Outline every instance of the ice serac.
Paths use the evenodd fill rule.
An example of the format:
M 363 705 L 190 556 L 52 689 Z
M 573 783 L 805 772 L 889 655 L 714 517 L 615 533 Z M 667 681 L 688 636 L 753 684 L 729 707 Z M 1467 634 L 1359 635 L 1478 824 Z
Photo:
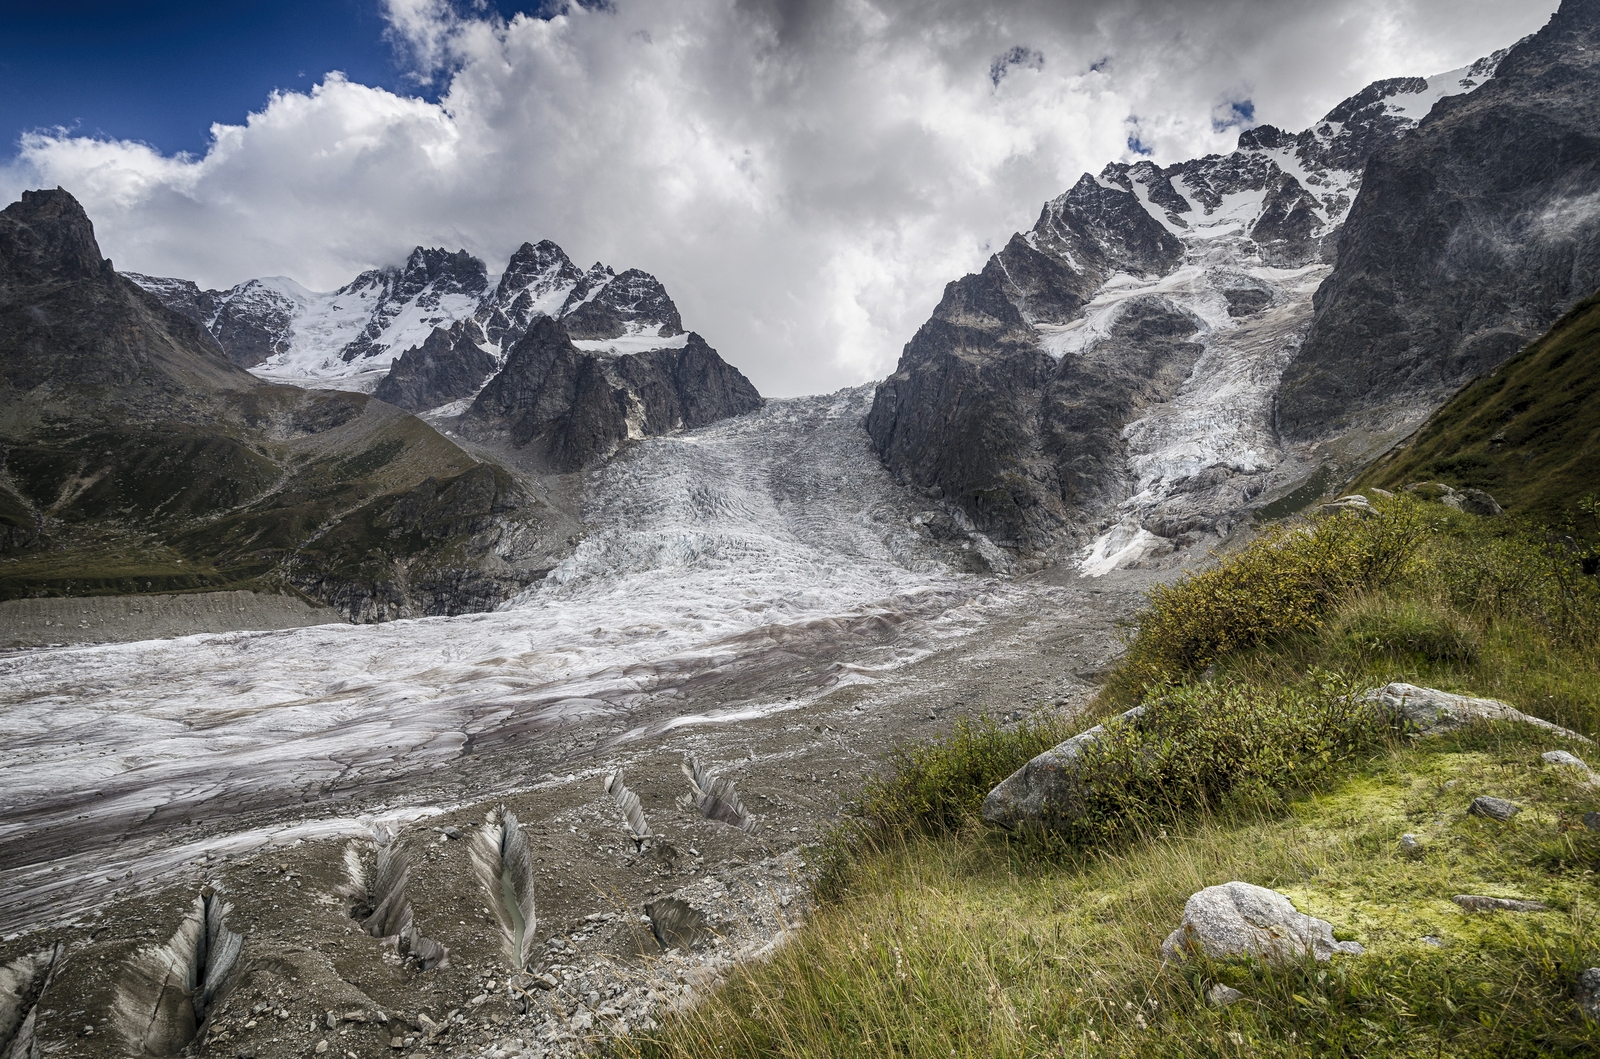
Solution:
M 609 457 L 628 441 L 701 426 L 759 408 L 762 399 L 745 377 L 727 363 L 698 335 L 690 332 L 681 346 L 620 355 L 579 349 L 557 319 L 538 318 L 510 351 L 505 366 L 478 395 L 463 419 L 463 431 L 482 440 L 506 439 L 552 472 L 575 471 Z
M 1337 268 L 1316 295 L 1316 314 L 1304 344 L 1285 372 L 1278 404 L 1278 425 L 1291 438 L 1308 439 L 1420 417 L 1470 379 L 1499 365 L 1600 285 L 1600 1 L 1566 0 L 1546 27 L 1509 50 L 1491 79 L 1475 92 L 1444 100 L 1415 132 L 1379 149 L 1370 160 L 1358 199 L 1340 236 Z
M 906 345 L 896 371 L 879 386 L 867 424 L 876 450 L 895 474 L 1001 545 L 1025 554 L 1044 553 L 1068 541 L 1082 547 L 1085 569 L 1098 573 L 1229 531 L 1243 508 L 1298 468 L 1278 443 L 1271 414 L 1277 383 L 1312 317 L 1311 294 L 1331 269 L 1338 233 L 1362 186 L 1362 171 L 1373 152 L 1408 135 L 1438 99 L 1473 91 L 1493 76 L 1498 54 L 1447 75 L 1381 80 L 1339 104 L 1312 128 L 1293 134 L 1267 125 L 1242 132 L 1236 151 L 1161 167 L 1148 160 L 1108 165 L 1045 206 L 1032 230 L 1014 235 L 980 272 L 949 284 L 932 317 Z

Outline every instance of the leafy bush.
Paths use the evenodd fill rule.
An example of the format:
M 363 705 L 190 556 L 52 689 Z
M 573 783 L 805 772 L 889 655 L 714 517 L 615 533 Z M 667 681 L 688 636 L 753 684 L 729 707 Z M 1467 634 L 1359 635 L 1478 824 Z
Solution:
M 1401 575 L 1415 555 L 1423 526 L 1414 501 L 1400 497 L 1377 500 L 1374 514 L 1343 512 L 1310 522 L 1272 528 L 1217 567 L 1150 590 L 1150 607 L 1138 619 L 1137 634 L 1118 678 L 1137 690 L 1204 670 L 1223 654 L 1253 646 L 1274 637 L 1317 628 L 1328 608 L 1357 590 L 1385 586 Z
M 1446 547 L 1434 547 L 1420 573 L 1423 579 L 1439 587 L 1452 605 L 1486 623 L 1520 619 L 1539 625 L 1554 641 L 1571 644 L 1600 642 L 1600 580 L 1584 574 L 1583 554 L 1576 542 L 1521 527 L 1498 532 L 1468 531 L 1454 535 Z
M 1369 752 L 1396 731 L 1392 717 L 1363 702 L 1339 676 L 1320 671 L 1299 687 L 1263 687 L 1231 683 L 1204 683 L 1175 688 L 1149 704 L 1137 721 L 1113 726 L 1083 753 L 1066 803 L 1047 807 L 1050 839 L 1084 847 L 1147 833 L 1197 812 L 1277 811 L 1289 795 L 1312 788 L 1335 768 Z

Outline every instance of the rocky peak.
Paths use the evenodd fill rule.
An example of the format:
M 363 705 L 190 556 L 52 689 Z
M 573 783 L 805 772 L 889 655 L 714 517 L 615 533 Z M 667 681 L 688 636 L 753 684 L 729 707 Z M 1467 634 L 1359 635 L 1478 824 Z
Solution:
M 612 339 L 634 334 L 670 337 L 684 334 L 679 312 L 661 283 L 653 275 L 636 269 L 630 269 L 610 279 L 590 297 L 564 312 L 563 321 L 572 337 L 582 339 Z
M 100 278 L 112 275 L 111 261 L 102 258 L 90 219 L 74 197 L 61 188 L 50 190 L 23 191 L 20 200 L 0 211 L 0 285 L 17 286 Z

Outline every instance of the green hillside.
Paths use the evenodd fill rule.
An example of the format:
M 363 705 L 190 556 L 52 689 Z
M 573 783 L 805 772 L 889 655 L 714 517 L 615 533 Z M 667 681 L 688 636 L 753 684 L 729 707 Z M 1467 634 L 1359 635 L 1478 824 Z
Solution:
M 1473 382 L 1437 411 L 1411 441 L 1368 469 L 1356 484 L 1393 488 L 1416 481 L 1437 480 L 1457 488 L 1474 487 L 1488 491 L 1509 511 L 1549 522 L 1560 522 L 1586 494 L 1600 493 L 1600 297 L 1597 293 L 1574 307 L 1546 334 L 1492 374 Z

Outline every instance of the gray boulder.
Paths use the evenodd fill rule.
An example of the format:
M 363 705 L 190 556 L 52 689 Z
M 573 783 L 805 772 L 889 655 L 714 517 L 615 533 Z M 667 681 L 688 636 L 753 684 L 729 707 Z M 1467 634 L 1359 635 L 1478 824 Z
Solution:
M 1329 961 L 1334 953 L 1361 955 L 1365 949 L 1358 943 L 1336 941 L 1330 923 L 1297 911 L 1285 894 L 1238 880 L 1204 889 L 1187 899 L 1181 923 L 1162 944 L 1161 951 L 1167 960 L 1179 960 L 1197 952 L 1216 958 L 1251 956 L 1272 964 L 1290 962 L 1309 954 L 1319 961 Z
M 1079 795 L 1077 779 L 1078 764 L 1086 749 L 1107 733 L 1107 725 L 1101 724 L 1093 727 L 1037 756 L 1004 780 L 989 793 L 982 806 L 982 815 L 989 823 L 1009 828 L 1015 828 L 1029 822 L 1040 823 L 1049 818 L 1071 813 Z M 1145 707 L 1139 706 L 1110 721 L 1111 725 L 1132 722 L 1144 714 Z
M 1423 735 L 1441 734 L 1479 720 L 1510 721 L 1530 724 L 1569 738 L 1588 743 L 1593 742 L 1580 734 L 1523 713 L 1501 701 L 1468 697 L 1400 682 L 1367 691 L 1362 698 L 1392 711 L 1399 718 L 1416 726 Z
M 1488 796 L 1479 796 L 1474 799 L 1469 808 L 1469 812 L 1474 815 L 1491 818 L 1500 821 L 1508 821 L 1521 811 L 1520 807 L 1509 801 Z
M 1220 983 L 1212 984 L 1206 995 L 1207 1000 L 1213 1007 L 1227 1007 L 1243 999 L 1246 995 L 1241 991 Z

